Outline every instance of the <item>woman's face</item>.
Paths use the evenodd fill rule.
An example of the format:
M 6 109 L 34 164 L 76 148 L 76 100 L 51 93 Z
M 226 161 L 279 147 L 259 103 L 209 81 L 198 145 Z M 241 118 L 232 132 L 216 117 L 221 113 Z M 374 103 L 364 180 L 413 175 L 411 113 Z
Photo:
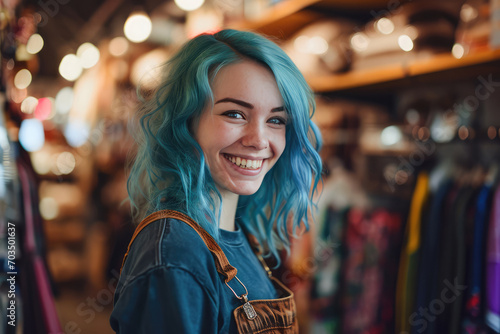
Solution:
M 204 153 L 207 164 L 218 189 L 222 193 L 228 192 L 240 195 L 252 195 L 259 189 L 265 175 L 275 164 L 283 152 L 286 142 L 285 135 L 287 118 L 282 99 L 273 75 L 266 67 L 251 61 L 245 61 L 223 67 L 217 74 L 212 86 L 214 98 L 214 107 L 210 106 L 205 109 L 194 126 L 194 134 Z

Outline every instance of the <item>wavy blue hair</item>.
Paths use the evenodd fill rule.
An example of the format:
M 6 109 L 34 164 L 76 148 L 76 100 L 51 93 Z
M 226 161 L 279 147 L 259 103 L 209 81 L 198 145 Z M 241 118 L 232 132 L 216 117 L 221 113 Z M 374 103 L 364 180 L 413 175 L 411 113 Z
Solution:
M 314 96 L 301 73 L 286 54 L 273 42 L 255 33 L 232 30 L 223 30 L 214 34 L 202 34 L 187 42 L 175 56 L 167 63 L 164 78 L 152 97 L 143 104 L 139 117 L 140 128 L 135 131 L 135 137 L 138 143 L 138 151 L 132 166 L 127 185 L 133 216 L 137 222 L 151 212 L 161 209 L 172 209 L 185 213 L 196 221 L 218 241 L 219 237 L 218 225 L 220 214 L 215 201 L 221 198 L 205 162 L 202 149 L 196 141 L 190 128 L 193 122 L 213 100 L 211 84 L 219 70 L 225 66 L 247 60 L 253 60 L 270 69 L 274 75 L 288 115 L 285 150 L 273 168 L 267 173 L 259 190 L 254 195 L 240 196 L 236 215 L 244 230 L 254 235 L 266 251 L 267 255 L 272 254 L 279 260 L 278 249 L 289 249 L 290 228 L 289 221 L 293 224 L 293 234 L 302 222 L 308 229 L 310 218 L 309 211 L 314 207 L 313 196 L 321 179 L 322 164 L 318 152 L 321 145 L 321 138 L 317 128 L 311 120 L 315 107 Z

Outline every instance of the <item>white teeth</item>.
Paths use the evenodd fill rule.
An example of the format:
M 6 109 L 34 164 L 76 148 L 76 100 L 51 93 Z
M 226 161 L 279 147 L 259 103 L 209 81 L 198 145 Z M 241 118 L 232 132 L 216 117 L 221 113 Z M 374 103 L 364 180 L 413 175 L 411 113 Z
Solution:
M 263 160 L 251 160 L 238 157 L 231 156 L 225 155 L 226 158 L 233 163 L 241 168 L 250 169 L 257 169 L 261 167 L 263 162 Z

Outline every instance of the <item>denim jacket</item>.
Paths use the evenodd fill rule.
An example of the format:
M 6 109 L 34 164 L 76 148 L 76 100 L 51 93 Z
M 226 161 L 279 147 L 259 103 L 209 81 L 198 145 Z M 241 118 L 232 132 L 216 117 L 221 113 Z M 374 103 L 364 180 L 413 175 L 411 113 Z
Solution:
M 202 240 L 193 229 L 183 222 L 170 218 L 158 220 L 150 224 L 140 232 L 132 244 L 130 251 L 123 267 L 114 298 L 114 308 L 110 320 L 111 327 L 118 333 L 149 333 L 173 333 L 177 334 L 188 333 L 236 333 L 233 310 L 242 304 L 225 284 L 221 275 L 217 272 L 213 257 Z M 219 244 L 229 261 L 238 271 L 237 276 L 247 287 L 249 300 L 277 298 L 275 289 L 251 248 L 242 230 L 231 232 L 222 229 Z M 229 284 L 238 295 L 244 294 L 244 288 L 233 279 Z

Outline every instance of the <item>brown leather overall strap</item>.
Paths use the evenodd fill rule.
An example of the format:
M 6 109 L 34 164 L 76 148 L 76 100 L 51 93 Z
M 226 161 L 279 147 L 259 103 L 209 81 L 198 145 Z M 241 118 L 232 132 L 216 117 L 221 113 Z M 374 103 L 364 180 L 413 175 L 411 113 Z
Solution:
M 172 218 L 184 222 L 194 229 L 202 239 L 214 257 L 217 271 L 224 276 L 226 283 L 233 279 L 237 273 L 237 269 L 231 265 L 220 247 L 216 242 L 211 235 L 207 232 L 197 223 L 188 216 L 175 210 L 162 210 L 153 213 L 143 219 L 136 229 L 129 244 L 128 248 L 123 260 L 122 269 L 133 242 L 139 233 L 149 224 L 160 219 L 167 218 Z

